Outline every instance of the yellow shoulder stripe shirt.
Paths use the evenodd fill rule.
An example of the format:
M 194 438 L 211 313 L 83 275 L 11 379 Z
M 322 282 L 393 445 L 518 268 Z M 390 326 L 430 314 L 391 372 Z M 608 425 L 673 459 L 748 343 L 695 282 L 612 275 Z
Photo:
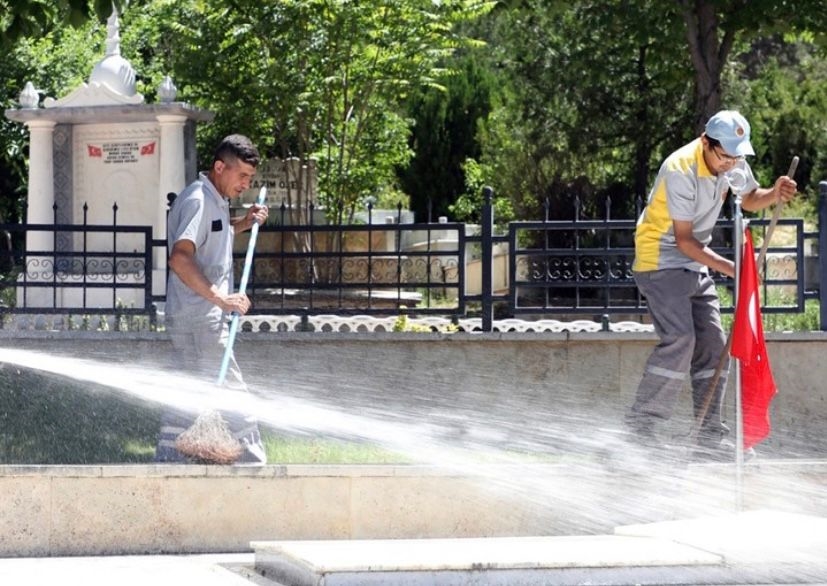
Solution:
M 705 245 L 709 243 L 729 186 L 728 178 L 723 173 L 715 177 L 704 162 L 702 140 L 698 138 L 673 153 L 662 164 L 648 198 L 647 204 L 638 220 L 635 235 L 635 258 L 632 271 L 641 272 L 673 268 L 684 268 L 704 272 L 708 269 L 677 250 L 673 227 L 673 220 L 692 221 L 694 237 Z M 741 193 L 747 193 L 759 187 L 747 163 L 741 159 L 735 166 L 746 173 L 747 185 Z

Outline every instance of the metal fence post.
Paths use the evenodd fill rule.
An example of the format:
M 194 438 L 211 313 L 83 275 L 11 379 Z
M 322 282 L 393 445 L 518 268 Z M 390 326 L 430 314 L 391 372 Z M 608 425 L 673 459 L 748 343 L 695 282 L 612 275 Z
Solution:
M 820 328 L 823 331 L 827 331 L 827 233 L 824 232 L 827 230 L 827 181 L 820 181 L 819 186 L 818 215 L 818 228 L 819 232 L 818 243 L 819 282 Z
M 493 330 L 493 216 L 493 188 L 486 186 L 483 190 L 483 200 L 481 234 L 481 268 L 482 324 L 482 332 L 489 332 Z

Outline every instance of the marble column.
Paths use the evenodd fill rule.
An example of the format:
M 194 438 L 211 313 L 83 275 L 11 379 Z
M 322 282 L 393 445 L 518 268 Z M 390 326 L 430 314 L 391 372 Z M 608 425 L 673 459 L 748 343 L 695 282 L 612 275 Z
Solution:
M 168 202 L 167 193 L 177 193 L 183 190 L 186 185 L 184 161 L 185 157 L 185 140 L 184 133 L 187 116 L 162 114 L 156 116 L 160 129 L 159 191 L 156 217 L 153 229 L 155 239 L 166 239 L 166 218 Z M 153 255 L 153 284 L 154 294 L 163 294 L 165 290 L 166 267 L 167 259 L 162 249 L 156 249 Z
M 27 214 L 26 223 L 31 224 L 54 224 L 54 169 L 53 140 L 55 120 L 29 120 L 26 124 L 30 132 L 30 150 L 29 159 L 30 163 L 28 183 Z M 53 246 L 53 232 L 30 231 L 27 235 L 27 251 L 51 251 Z

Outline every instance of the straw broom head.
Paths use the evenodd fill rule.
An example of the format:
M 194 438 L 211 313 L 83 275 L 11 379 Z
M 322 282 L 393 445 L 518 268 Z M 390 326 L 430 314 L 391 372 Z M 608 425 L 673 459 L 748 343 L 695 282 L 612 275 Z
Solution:
M 222 417 L 217 411 L 208 411 L 199 415 L 194 424 L 182 433 L 176 440 L 176 450 L 199 463 L 210 464 L 231 464 L 238 460 L 243 449 L 239 441 L 234 438 Z

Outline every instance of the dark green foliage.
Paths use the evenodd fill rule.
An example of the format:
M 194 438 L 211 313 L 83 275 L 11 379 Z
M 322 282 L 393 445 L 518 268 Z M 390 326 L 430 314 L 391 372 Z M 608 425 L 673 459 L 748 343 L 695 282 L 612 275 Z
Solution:
M 681 41 L 681 24 L 675 13 L 664 13 L 633 2 L 576 3 L 566 10 L 543 10 L 541 0 L 520 2 L 520 8 L 496 14 L 499 24 L 493 28 L 492 44 L 501 48 L 497 59 L 507 74 L 512 96 L 508 103 L 511 132 L 497 137 L 495 144 L 486 145 L 488 158 L 509 157 L 512 165 L 496 164 L 503 172 L 492 178 L 512 190 L 522 217 L 536 215 L 545 197 L 552 200 L 552 217 L 564 217 L 565 200 L 577 197 L 584 203 L 603 200 L 603 190 L 622 183 L 630 195 L 645 196 L 656 159 L 691 136 L 692 71 Z
M 25 128 L 4 118 L 0 123 L 0 143 L 5 143 L 6 149 L 0 150 L 0 223 L 9 222 L 13 223 L 17 222 L 22 218 L 25 201 L 26 169 L 25 164 L 25 152 L 27 141 L 25 134 Z
M 150 462 L 154 455 L 153 451 L 160 423 L 158 409 L 125 400 L 111 390 L 54 376 L 30 371 L 3 364 L 0 368 L 0 464 L 89 464 Z
M 395 170 L 409 161 L 408 130 L 400 108 L 410 92 L 421 86 L 437 83 L 442 73 L 436 65 L 466 41 L 453 32 L 454 25 L 488 10 L 485 2 L 462 0 L 429 4 L 380 0 L 369 2 L 328 3 L 315 1 L 261 3 L 241 0 L 228 10 L 225 1 L 176 2 L 171 19 L 158 25 L 172 41 L 166 56 L 185 99 L 216 112 L 216 121 L 201 134 L 201 144 L 212 143 L 222 134 L 233 130 L 250 135 L 266 155 L 317 160 L 319 189 L 311 196 L 329 212 L 344 210 L 344 217 L 330 218 L 340 221 L 365 200 L 395 189 Z M 153 10 L 166 10 L 171 4 L 154 3 Z
M 786 171 L 793 156 L 798 155 L 801 159 L 795 178 L 806 197 L 815 198 L 818 182 L 827 176 L 827 134 L 824 121 L 827 110 L 827 63 L 814 45 L 800 42 L 790 43 L 778 38 L 757 41 L 742 56 L 739 64 L 743 80 L 729 84 L 726 96 L 728 101 L 749 114 L 754 131 L 757 156 L 751 163 L 758 172 L 760 180 L 767 184 Z
M 170 74 L 178 87 L 180 100 L 216 112 L 215 122 L 199 127 L 199 148 L 203 163 L 222 134 L 237 131 L 251 135 L 267 156 L 315 157 L 321 174 L 315 201 L 343 213 L 332 219 L 342 220 L 370 199 L 409 197 L 419 220 L 441 215 L 473 221 L 478 215 L 481 185 L 494 186 L 499 218 L 537 219 L 548 199 L 551 218 L 568 218 L 575 199 L 600 216 L 603 197 L 612 194 L 612 216 L 630 214 L 636 198 L 645 197 L 657 166 L 666 154 L 698 134 L 698 124 L 714 106 L 741 108 L 753 125 L 756 151 L 752 164 L 763 184 L 785 170 L 793 153 L 802 158 L 797 178 L 803 190 L 812 193 L 827 174 L 825 63 L 827 16 L 822 1 L 739 0 L 660 3 L 624 0 L 592 1 L 524 0 L 490 3 L 467 0 L 420 4 L 417 0 L 332 3 L 315 0 L 291 2 L 123 0 L 116 3 L 121 14 L 122 53 L 138 71 L 138 88 L 151 104 L 162 75 Z M 86 78 L 103 51 L 104 19 L 111 11 L 111 2 L 100 0 L 0 0 L 0 30 L 7 55 L 0 65 L 0 100 L 12 108 L 26 80 L 48 95 L 60 98 Z M 16 221 L 24 208 L 27 130 L 19 124 L 2 121 L 0 125 L 0 211 L 6 219 Z
M 400 173 L 402 187 L 411 197 L 411 207 L 419 221 L 426 221 L 430 215 L 434 222 L 438 216 L 449 216 L 449 206 L 465 191 L 466 179 L 462 167 L 467 158 L 479 159 L 481 150 L 477 135 L 479 125 L 486 119 L 492 108 L 492 95 L 495 90 L 495 78 L 490 70 L 482 66 L 475 54 L 462 56 L 454 66 L 457 71 L 446 80 L 444 89 L 430 87 L 417 92 L 410 100 L 409 111 L 414 121 L 411 143 L 414 156 L 409 166 Z
M 806 1 L 792 10 L 788 3 L 769 0 L 754 2 L 679 2 L 655 5 L 625 0 L 569 3 L 541 0 L 502 3 L 488 18 L 489 67 L 500 75 L 499 107 L 494 108 L 483 129 L 477 183 L 492 185 L 498 195 L 507 194 L 519 219 L 538 218 L 548 210 L 550 219 L 570 218 L 575 198 L 581 202 L 585 217 L 603 217 L 602 200 L 610 194 L 612 217 L 630 217 L 637 199 L 646 197 L 661 160 L 671 151 L 698 135 L 697 116 L 706 117 L 710 106 L 740 109 L 752 123 L 756 156 L 750 161 L 764 186 L 786 170 L 793 153 L 803 157 L 797 178 L 802 191 L 814 192 L 817 181 L 827 174 L 824 162 L 825 79 L 823 33 L 827 12 Z M 698 23 L 705 24 L 703 30 L 691 30 Z
M 121 12 L 127 2 L 123 0 L 118 1 L 112 0 L 0 0 L 0 47 L 10 47 L 18 40 L 25 37 L 35 38 L 46 34 L 63 24 L 80 25 L 90 18 L 96 17 L 104 19 L 111 14 L 113 6 Z M 132 0 L 131 5 L 137 5 L 140 1 Z

